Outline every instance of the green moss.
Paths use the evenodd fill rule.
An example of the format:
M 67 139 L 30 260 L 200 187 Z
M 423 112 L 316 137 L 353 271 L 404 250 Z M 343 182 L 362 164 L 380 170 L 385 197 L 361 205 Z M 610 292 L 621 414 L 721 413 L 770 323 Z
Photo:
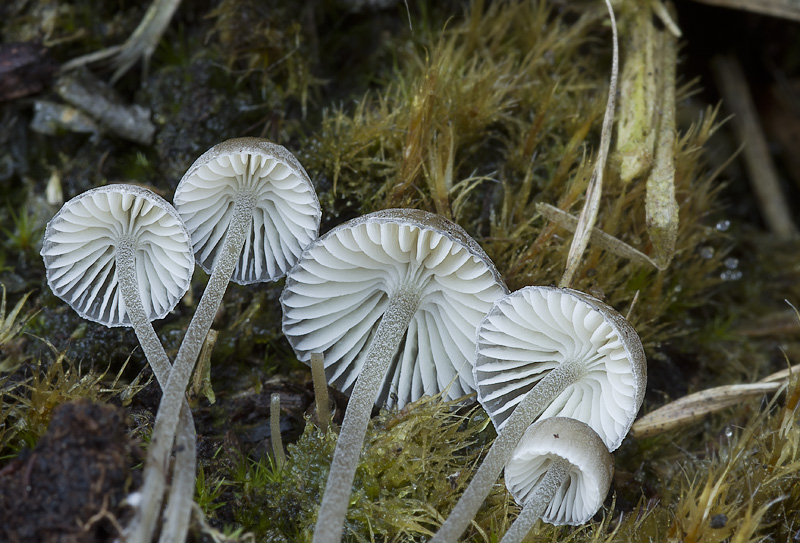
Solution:
M 459 402 L 442 402 L 439 397 L 420 400 L 399 411 L 385 412 L 371 422 L 361 464 L 357 471 L 346 524 L 348 541 L 364 541 L 372 537 L 388 541 L 424 540 L 431 535 L 468 481 L 469 471 L 492 435 L 488 417 L 481 409 L 457 410 Z M 298 442 L 288 445 L 286 463 L 278 470 L 270 459 L 255 461 L 242 458 L 236 459 L 226 478 L 236 498 L 234 518 L 261 541 L 310 541 L 316 519 L 316 510 L 324 488 L 336 440 L 335 433 L 324 434 L 312 424 L 307 424 Z M 498 518 L 497 495 L 492 495 L 488 509 L 482 513 L 483 521 Z
M 120 383 L 120 372 L 115 377 L 108 375 L 108 370 L 102 371 L 86 370 L 62 353 L 54 352 L 55 360 L 41 360 L 21 363 L 15 371 L 0 377 L 0 458 L 11 458 L 24 449 L 32 449 L 47 429 L 53 409 L 63 403 L 84 398 L 94 402 L 107 402 L 114 396 L 125 405 L 142 387 L 137 378 L 129 384 Z

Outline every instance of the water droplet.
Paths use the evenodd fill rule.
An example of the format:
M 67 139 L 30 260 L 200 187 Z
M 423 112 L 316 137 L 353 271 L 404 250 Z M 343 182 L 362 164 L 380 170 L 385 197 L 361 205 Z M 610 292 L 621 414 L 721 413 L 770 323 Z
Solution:
M 727 438 L 731 438 L 733 435 L 733 431 L 731 427 L 726 427 L 724 432 Z
M 675 293 L 678 293 L 682 291 L 682 285 L 678 284 L 676 285 L 675 285 L 673 290 L 674 290 Z
M 724 514 L 717 514 L 712 517 L 709 526 L 713 529 L 719 529 L 724 528 L 729 518 Z
M 715 253 L 714 248 L 709 246 L 705 246 L 700 248 L 699 252 L 701 257 L 708 260 L 709 259 L 713 258 L 713 257 Z
M 729 220 L 725 219 L 726 220 L 720 220 L 715 226 L 718 231 L 723 232 L 727 231 L 730 227 L 731 226 L 731 222 Z
M 742 272 L 739 270 L 725 270 L 720 274 L 720 278 L 725 281 L 734 281 L 738 280 L 742 278 Z
M 737 268 L 739 263 L 738 259 L 733 257 L 729 257 L 724 260 L 724 266 L 729 269 L 733 270 Z

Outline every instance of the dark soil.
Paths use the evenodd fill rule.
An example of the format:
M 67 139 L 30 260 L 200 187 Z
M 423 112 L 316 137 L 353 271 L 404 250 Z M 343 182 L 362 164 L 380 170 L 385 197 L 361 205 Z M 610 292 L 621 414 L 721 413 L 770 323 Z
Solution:
M 48 431 L 32 452 L 20 456 L 0 472 L 0 541 L 11 543 L 56 543 L 111 542 L 118 534 L 118 519 L 122 513 L 122 504 L 131 483 L 132 454 L 138 454 L 139 449 L 126 434 L 125 413 L 117 407 L 79 401 L 61 405 L 55 411 Z

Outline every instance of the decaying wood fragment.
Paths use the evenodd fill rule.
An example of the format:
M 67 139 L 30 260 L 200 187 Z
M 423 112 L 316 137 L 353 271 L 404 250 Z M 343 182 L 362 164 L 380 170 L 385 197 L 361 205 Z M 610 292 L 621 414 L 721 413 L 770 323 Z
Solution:
M 9 101 L 39 93 L 47 87 L 58 68 L 57 64 L 50 56 L 47 48 L 41 44 L 28 42 L 21 43 L 0 43 L 0 102 Z
M 87 113 L 98 123 L 103 130 L 114 134 L 123 139 L 144 145 L 148 145 L 152 142 L 155 132 L 155 126 L 150 119 L 150 111 L 142 106 L 126 104 L 113 88 L 96 78 L 87 70 L 78 70 L 61 76 L 56 83 L 56 91 L 65 101 Z
M 619 162 L 620 179 L 625 184 L 645 175 L 652 165 L 656 133 L 654 129 L 655 111 L 658 101 L 658 86 L 655 67 L 656 46 L 655 35 L 656 31 L 653 25 L 650 10 L 644 6 L 634 8 L 630 16 L 628 37 L 623 45 L 624 57 L 620 77 L 620 92 L 615 153 L 615 160 Z
M 621 182 L 626 185 L 638 179 L 646 179 L 646 199 L 645 203 L 648 233 L 652 243 L 658 269 L 665 269 L 673 258 L 679 225 L 678 206 L 675 194 L 675 160 L 674 155 L 676 139 L 675 116 L 675 97 L 677 41 L 680 32 L 674 22 L 665 28 L 655 26 L 654 15 L 671 20 L 668 10 L 659 2 L 630 4 L 628 10 L 629 38 L 625 45 L 625 56 L 622 69 L 619 113 L 614 161 L 618 164 Z

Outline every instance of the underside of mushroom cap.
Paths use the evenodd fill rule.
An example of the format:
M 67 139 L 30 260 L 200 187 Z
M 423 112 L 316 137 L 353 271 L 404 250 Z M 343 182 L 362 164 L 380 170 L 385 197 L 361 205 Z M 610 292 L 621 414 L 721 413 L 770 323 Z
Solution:
M 81 317 L 109 326 L 131 326 L 120 290 L 116 260 L 116 248 L 122 242 L 134 242 L 136 275 L 143 307 L 150 320 L 160 319 L 173 309 L 189 288 L 194 265 L 189 234 L 181 219 L 171 205 L 154 193 L 144 188 L 128 185 L 111 185 L 90 190 L 77 196 L 66 203 L 47 225 L 41 252 L 45 262 L 48 283 L 52 291 L 71 306 Z
M 586 424 L 570 418 L 556 417 L 538 421 L 529 427 L 518 445 L 505 469 L 506 486 L 519 504 L 524 506 L 537 484 L 543 477 L 554 460 L 563 459 L 570 463 L 567 475 L 541 518 L 546 522 L 557 525 L 580 525 L 591 519 L 601 506 L 609 490 L 613 471 L 613 461 L 609 452 L 598 435 Z
M 174 197 L 175 206 L 190 231 L 198 264 L 208 273 L 214 268 L 233 214 L 234 202 L 241 191 L 253 195 L 255 206 L 251 226 L 231 280 L 239 284 L 247 284 L 276 280 L 285 274 L 296 262 L 304 247 L 317 238 L 321 216 L 320 205 L 308 175 L 293 155 L 282 146 L 257 138 L 236 138 L 216 145 L 197 159 L 180 181 Z
M 420 302 L 410 322 L 404 339 L 390 366 L 377 399 L 377 405 L 404 405 L 421 397 L 446 390 L 449 398 L 455 399 L 473 391 L 472 360 L 474 356 L 475 328 L 495 300 L 508 292 L 498 272 L 480 247 L 457 225 L 439 216 L 419 210 L 385 210 L 355 219 L 332 230 L 308 247 L 295 268 L 289 273 L 281 300 L 284 312 L 283 331 L 300 359 L 308 363 L 311 353 L 324 353 L 328 381 L 344 392 L 350 392 L 363 367 L 366 349 L 392 295 L 402 289 L 412 289 Z
M 588 424 L 597 432 L 612 452 L 619 446 L 630 428 L 642 402 L 646 383 L 646 361 L 640 340 L 630 324 L 611 307 L 592 297 L 574 290 L 539 286 L 523 288 L 499 300 L 479 326 L 475 373 L 479 399 L 497 427 L 501 428 L 516 406 L 531 389 L 553 369 L 568 362 L 581 361 L 586 369 L 583 377 L 566 388 L 542 413 L 541 418 L 559 416 L 575 418 Z

